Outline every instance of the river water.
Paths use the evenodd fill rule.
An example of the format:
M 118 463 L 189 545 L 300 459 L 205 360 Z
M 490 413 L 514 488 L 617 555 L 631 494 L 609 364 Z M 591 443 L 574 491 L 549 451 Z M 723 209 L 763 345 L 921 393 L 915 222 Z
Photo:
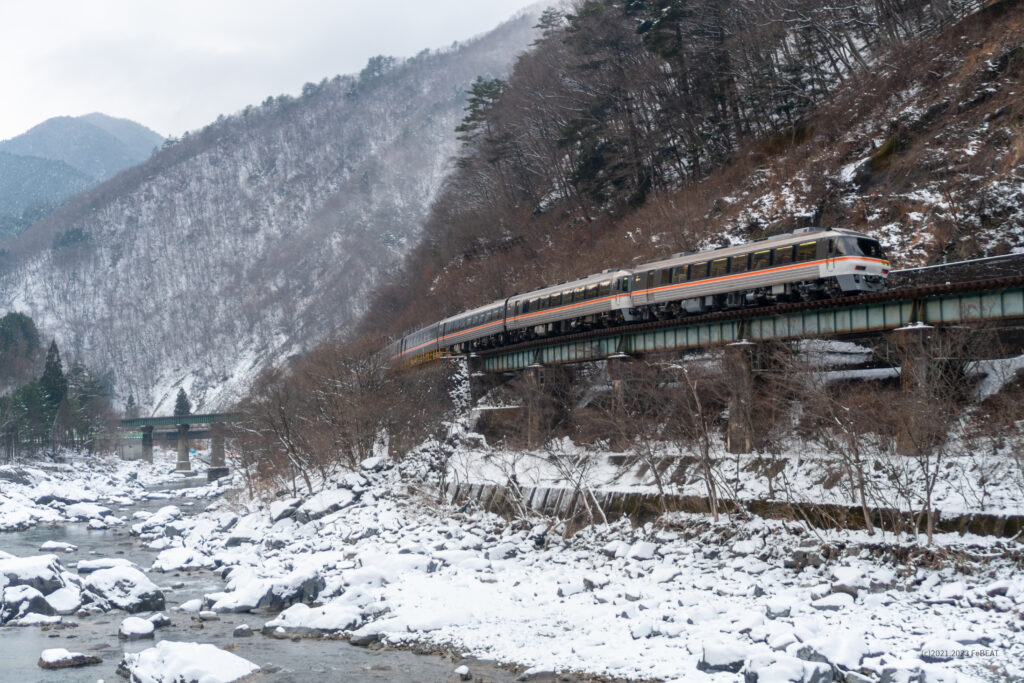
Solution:
M 222 614 L 218 620 L 203 622 L 173 608 L 184 602 L 223 589 L 224 582 L 211 570 L 146 574 L 164 590 L 167 606 L 163 613 L 172 619 L 171 626 L 156 630 L 156 640 L 203 642 L 225 647 L 265 669 L 259 680 L 281 682 L 334 681 L 458 681 L 453 669 L 460 663 L 441 657 L 389 649 L 370 650 L 334 640 L 285 640 L 261 636 L 258 631 L 271 616 L 267 614 Z M 120 641 L 116 633 L 127 613 L 116 611 L 82 618 L 65 616 L 61 625 L 46 629 L 38 627 L 0 627 L 0 680 L 26 683 L 30 681 L 70 683 L 123 680 L 115 673 L 123 653 L 139 651 L 152 646 L 155 640 Z M 128 526 L 99 531 L 88 529 L 85 524 L 72 523 L 54 526 L 39 526 L 25 531 L 0 534 L 0 549 L 18 556 L 40 554 L 39 547 L 47 540 L 63 541 L 79 546 L 76 553 L 58 553 L 71 572 L 77 560 L 111 557 L 126 557 L 146 572 L 157 554 L 129 535 Z M 101 656 L 103 664 L 62 670 L 43 670 L 36 664 L 43 649 L 59 648 Z M 170 503 L 179 506 L 185 515 L 208 504 L 176 497 L 171 499 L 149 500 L 116 511 L 119 516 L 129 516 L 137 510 L 155 510 Z M 514 682 L 516 675 L 486 662 L 466 661 L 476 681 Z M 252 637 L 233 638 L 233 629 L 244 622 L 257 631 Z

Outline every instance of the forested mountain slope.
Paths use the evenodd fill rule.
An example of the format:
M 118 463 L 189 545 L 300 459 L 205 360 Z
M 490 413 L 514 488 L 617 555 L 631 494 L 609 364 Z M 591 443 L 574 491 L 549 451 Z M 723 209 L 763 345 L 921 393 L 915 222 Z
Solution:
M 454 129 L 461 117 L 468 85 L 479 75 L 500 76 L 533 38 L 536 17 L 522 16 L 473 41 L 439 52 L 424 51 L 410 60 L 375 57 L 360 74 L 306 84 L 300 97 L 277 96 L 171 143 L 146 162 L 71 200 L 59 211 L 6 245 L 9 263 L 0 275 L 0 307 L 28 313 L 67 350 L 102 371 L 113 370 L 122 399 L 130 394 L 150 410 L 167 411 L 179 385 L 185 387 L 198 409 L 214 409 L 238 394 L 255 371 L 342 330 L 346 322 L 364 310 L 380 271 L 392 269 L 417 239 L 429 205 L 457 148 Z
M 470 116 L 462 123 L 463 159 L 435 203 L 421 245 L 411 253 L 399 279 L 379 295 L 364 328 L 393 334 L 511 293 L 676 252 L 743 241 L 807 226 L 836 226 L 879 236 L 897 265 L 912 265 L 1007 252 L 1024 244 L 1024 104 L 1024 14 L 1018 2 L 948 2 L 941 0 L 831 4 L 813 0 L 783 2 L 650 0 L 626 3 L 597 0 L 580 4 L 563 17 L 553 11 L 544 15 L 544 37 L 506 80 L 476 83 Z

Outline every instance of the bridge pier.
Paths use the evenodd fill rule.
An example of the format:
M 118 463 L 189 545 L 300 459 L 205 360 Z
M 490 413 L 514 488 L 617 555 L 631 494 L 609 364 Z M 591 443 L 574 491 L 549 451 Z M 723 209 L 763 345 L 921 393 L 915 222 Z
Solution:
M 752 357 L 755 344 L 743 340 L 725 346 L 723 368 L 728 379 L 729 393 L 729 415 L 726 439 L 728 452 L 735 454 L 743 454 L 752 453 L 754 446 L 754 432 L 752 415 L 754 399 L 754 382 Z
M 229 470 L 225 462 L 225 446 L 224 423 L 213 423 L 210 425 L 211 435 L 211 448 L 210 463 L 207 473 L 207 477 L 208 481 L 212 481 L 227 475 Z
M 192 473 L 189 456 L 189 441 L 187 435 L 189 428 L 189 424 L 177 424 L 178 436 L 178 456 L 175 471 L 179 473 Z
M 149 463 L 153 463 L 153 426 L 142 426 L 142 459 Z

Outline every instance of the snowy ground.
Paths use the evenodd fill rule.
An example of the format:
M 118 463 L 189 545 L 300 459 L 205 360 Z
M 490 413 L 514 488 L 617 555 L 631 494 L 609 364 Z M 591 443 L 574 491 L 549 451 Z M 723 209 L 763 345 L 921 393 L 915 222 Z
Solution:
M 1021 638 L 1024 579 L 1016 571 L 1022 550 L 1016 541 L 941 535 L 935 552 L 923 550 L 910 539 L 835 532 L 811 534 L 798 524 L 679 515 L 634 530 L 626 520 L 562 537 L 548 519 L 510 523 L 491 514 L 439 508 L 409 492 L 395 470 L 344 475 L 324 492 L 306 500 L 280 500 L 246 514 L 221 508 L 183 519 L 170 510 L 162 523 L 135 526 L 143 538 L 168 547 L 157 561 L 167 568 L 217 564 L 230 569 L 227 591 L 208 595 L 198 608 L 236 612 L 288 606 L 263 626 L 269 636 L 344 634 L 359 642 L 430 643 L 474 656 L 522 665 L 532 671 L 573 670 L 634 679 L 736 680 L 741 669 L 756 681 L 817 680 L 825 669 L 851 680 L 1012 680 L 1023 675 L 1024 643 Z
M 934 549 L 924 549 L 912 539 L 850 532 L 810 532 L 798 523 L 678 514 L 635 529 L 625 520 L 585 529 L 566 539 L 555 521 L 541 518 L 509 522 L 489 513 L 438 506 L 413 486 L 417 479 L 373 459 L 364 471 L 340 476 L 315 495 L 261 502 L 220 498 L 196 515 L 171 505 L 127 522 L 140 541 L 159 551 L 153 570 L 228 571 L 226 589 L 181 608 L 197 611 L 252 612 L 262 615 L 266 636 L 339 634 L 361 643 L 419 644 L 526 667 L 528 671 L 578 671 L 632 679 L 747 681 L 1006 681 L 1024 678 L 1024 577 L 1019 570 L 1024 554 L 1017 540 L 939 535 Z M 108 462 L 102 474 L 72 475 L 80 466 L 36 475 L 63 493 L 76 487 L 83 502 L 100 505 L 110 497 L 143 495 L 139 482 L 165 475 L 167 467 Z M 163 666 L 188 661 L 186 643 L 125 662 L 157 677 Z M 3 496 L 43 520 L 45 508 L 68 520 L 68 502 L 38 503 L 24 489 L 5 488 Z M 85 588 L 97 588 L 104 577 L 93 574 Z

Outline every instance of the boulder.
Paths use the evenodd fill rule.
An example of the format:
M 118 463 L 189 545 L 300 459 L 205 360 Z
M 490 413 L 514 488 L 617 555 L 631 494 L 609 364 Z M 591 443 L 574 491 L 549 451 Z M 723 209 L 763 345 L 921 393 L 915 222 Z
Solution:
M 38 666 L 45 669 L 57 669 L 78 667 L 102 663 L 102 658 L 92 655 L 88 655 L 77 652 L 72 652 L 63 648 L 46 649 L 42 652 L 38 661 Z
M 722 672 L 737 673 L 742 669 L 750 647 L 733 640 L 716 639 L 704 641 L 702 645 L 702 656 L 697 665 L 699 670 L 706 672 Z
M 269 504 L 269 514 L 271 522 L 275 523 L 286 518 L 292 517 L 302 502 L 299 498 L 287 498 L 283 500 L 273 501 Z
M 144 611 L 157 611 L 165 609 L 165 599 L 162 591 L 139 570 L 131 567 L 114 567 L 95 571 L 85 580 L 85 587 L 117 608 L 133 613 Z
M 128 617 L 122 621 L 119 630 L 118 635 L 120 639 L 129 641 L 145 639 L 150 639 L 154 638 L 155 624 L 150 620 L 137 617 Z
M 25 557 L 13 557 L 0 559 L 0 576 L 6 577 L 8 586 L 17 586 L 21 585 L 30 586 L 44 595 L 48 594 L 64 586 L 64 582 L 62 578 L 63 567 L 56 555 L 48 554 L 44 555 Z
M 330 490 L 322 491 L 309 498 L 296 509 L 294 517 L 300 522 L 304 523 L 318 519 L 349 506 L 357 500 L 358 494 L 349 489 L 341 488 Z
M 847 593 L 834 593 L 813 601 L 809 604 L 815 609 L 826 611 L 838 611 L 850 606 L 854 603 L 854 598 Z
M 125 654 L 118 668 L 118 673 L 134 681 L 146 681 L 152 683 L 191 683 L 201 681 L 205 683 L 232 683 L 248 679 L 259 671 L 259 665 L 210 644 L 162 641 L 155 646 L 136 653 Z

